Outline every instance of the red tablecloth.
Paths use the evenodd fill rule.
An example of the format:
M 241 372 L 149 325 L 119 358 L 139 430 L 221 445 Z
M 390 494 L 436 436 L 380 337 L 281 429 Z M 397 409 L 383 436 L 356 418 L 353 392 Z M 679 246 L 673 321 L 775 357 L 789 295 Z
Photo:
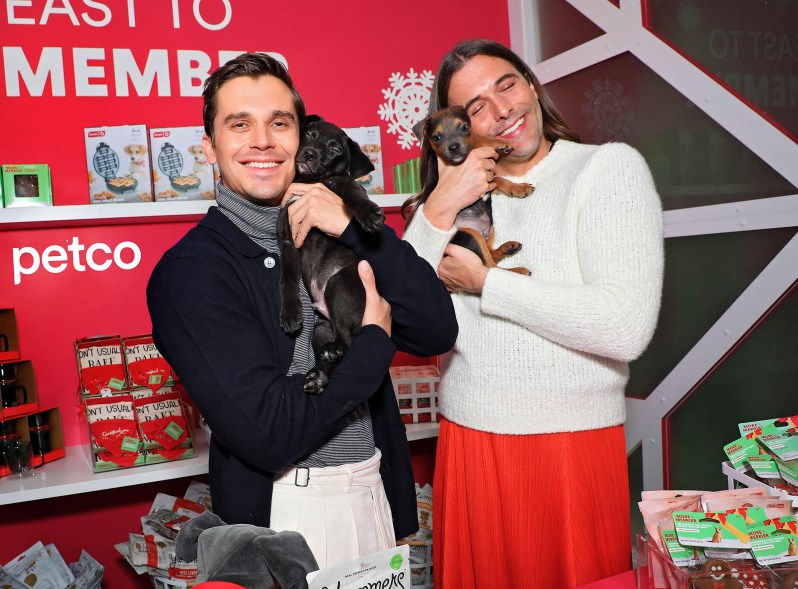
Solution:
M 636 580 L 636 573 L 633 569 L 624 573 L 608 578 L 585 585 L 579 586 L 578 589 L 637 589 Z

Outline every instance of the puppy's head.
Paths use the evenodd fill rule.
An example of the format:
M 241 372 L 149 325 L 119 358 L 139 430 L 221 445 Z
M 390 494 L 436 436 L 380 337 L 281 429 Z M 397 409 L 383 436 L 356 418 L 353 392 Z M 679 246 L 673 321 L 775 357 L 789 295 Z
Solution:
M 143 155 L 147 153 L 147 149 L 144 145 L 136 144 L 130 144 L 125 146 L 124 150 L 131 158 L 135 158 Z
M 190 145 L 186 148 L 189 154 L 196 160 L 204 160 L 205 156 L 201 145 L 197 144 L 192 144 L 194 145 Z
M 443 160 L 450 165 L 458 165 L 464 161 L 476 139 L 472 131 L 469 117 L 463 107 L 448 107 L 429 116 L 423 121 L 422 130 L 423 141 Z
M 316 115 L 309 115 L 305 118 L 300 137 L 300 142 L 296 157 L 296 167 L 301 180 L 308 182 L 319 182 L 331 177 L 347 175 L 353 178 L 359 178 L 374 170 L 374 166 L 360 148 L 357 143 L 350 139 L 342 129 Z

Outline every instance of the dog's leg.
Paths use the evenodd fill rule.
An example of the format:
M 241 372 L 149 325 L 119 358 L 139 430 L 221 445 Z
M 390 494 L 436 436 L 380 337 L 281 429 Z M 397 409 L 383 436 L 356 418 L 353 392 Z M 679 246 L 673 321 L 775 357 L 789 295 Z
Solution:
M 325 291 L 325 299 L 327 303 L 333 330 L 334 341 L 327 345 L 325 350 L 327 359 L 338 362 L 351 345 L 353 337 L 360 331 L 365 307 L 365 289 L 358 273 L 356 264 L 350 264 L 343 268 L 328 281 Z
M 327 385 L 331 374 L 334 368 L 334 363 L 324 360 L 324 350 L 329 343 L 334 339 L 332 325 L 330 321 L 325 317 L 317 315 L 311 342 L 316 364 L 306 375 L 304 383 L 304 391 L 309 394 L 320 394 Z
M 503 193 L 509 196 L 517 198 L 523 198 L 532 194 L 534 188 L 531 184 L 525 183 L 518 183 L 512 182 L 502 177 L 494 177 L 493 181 L 496 183 L 496 188 Z
M 515 241 L 508 241 L 495 248 L 493 246 L 495 235 L 493 226 L 491 226 L 486 244 L 489 249 L 494 265 L 508 256 L 516 253 L 522 249 L 522 243 Z M 531 271 L 524 267 L 514 267 L 512 268 L 503 268 L 509 271 L 527 276 L 531 275 Z
M 327 187 L 340 197 L 358 222 L 366 231 L 374 233 L 380 230 L 384 224 L 385 216 L 383 209 L 376 203 L 370 199 L 364 188 L 347 176 L 336 176 L 324 182 Z
M 280 284 L 281 306 L 279 323 L 282 330 L 291 335 L 298 333 L 301 329 L 303 321 L 301 300 L 299 294 L 299 282 L 301 278 L 301 254 L 293 242 L 287 208 L 285 206 L 280 212 L 278 220 L 278 239 L 281 255 L 281 267 Z
M 457 231 L 451 240 L 450 243 L 464 247 L 475 253 L 481 259 L 483 264 L 489 267 L 493 267 L 497 264 L 493 261 L 492 253 L 483 235 L 478 231 L 471 228 L 462 228 Z

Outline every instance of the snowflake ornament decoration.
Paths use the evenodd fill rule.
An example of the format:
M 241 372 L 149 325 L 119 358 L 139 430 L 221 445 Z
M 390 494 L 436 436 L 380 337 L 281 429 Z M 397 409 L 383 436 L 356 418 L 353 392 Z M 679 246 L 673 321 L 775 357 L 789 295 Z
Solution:
M 434 76 L 431 71 L 425 70 L 419 75 L 411 68 L 406 76 L 394 72 L 389 79 L 390 88 L 382 90 L 386 102 L 379 106 L 378 113 L 381 119 L 389 122 L 387 132 L 398 136 L 397 143 L 404 149 L 409 149 L 414 145 L 419 145 L 418 140 L 412 130 L 413 126 L 427 115 L 429 106 L 431 91 L 434 80 Z
M 625 96 L 623 86 L 619 83 L 614 84 L 607 80 L 600 80 L 596 79 L 589 90 L 585 92 L 585 102 L 580 110 L 587 120 L 587 128 L 596 144 L 620 140 L 629 134 L 633 118 L 633 114 L 630 109 L 631 104 L 629 98 Z

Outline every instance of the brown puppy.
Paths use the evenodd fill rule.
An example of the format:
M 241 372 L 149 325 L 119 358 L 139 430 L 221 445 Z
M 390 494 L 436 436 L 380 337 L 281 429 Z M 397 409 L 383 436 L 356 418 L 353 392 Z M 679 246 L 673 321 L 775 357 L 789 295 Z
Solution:
M 494 148 L 500 157 L 511 153 L 514 148 L 501 139 L 479 138 L 473 133 L 468 115 L 463 107 L 448 107 L 437 112 L 424 119 L 415 129 L 422 139 L 421 174 L 424 184 L 420 193 L 407 200 L 402 207 L 402 214 L 409 224 L 418 206 L 426 201 L 438 182 L 437 156 L 450 165 L 459 165 L 465 160 L 469 152 L 476 147 L 489 146 Z M 494 232 L 490 196 L 485 199 L 481 198 L 458 213 L 454 225 L 458 230 L 450 242 L 468 248 L 478 255 L 487 267 L 496 267 L 498 262 L 520 250 L 522 245 L 515 241 L 509 241 L 493 248 Z M 497 189 L 511 197 L 523 198 L 531 194 L 534 189 L 530 184 L 513 182 L 501 177 L 494 177 Z M 529 269 L 521 267 L 507 269 L 520 274 L 531 275 Z

